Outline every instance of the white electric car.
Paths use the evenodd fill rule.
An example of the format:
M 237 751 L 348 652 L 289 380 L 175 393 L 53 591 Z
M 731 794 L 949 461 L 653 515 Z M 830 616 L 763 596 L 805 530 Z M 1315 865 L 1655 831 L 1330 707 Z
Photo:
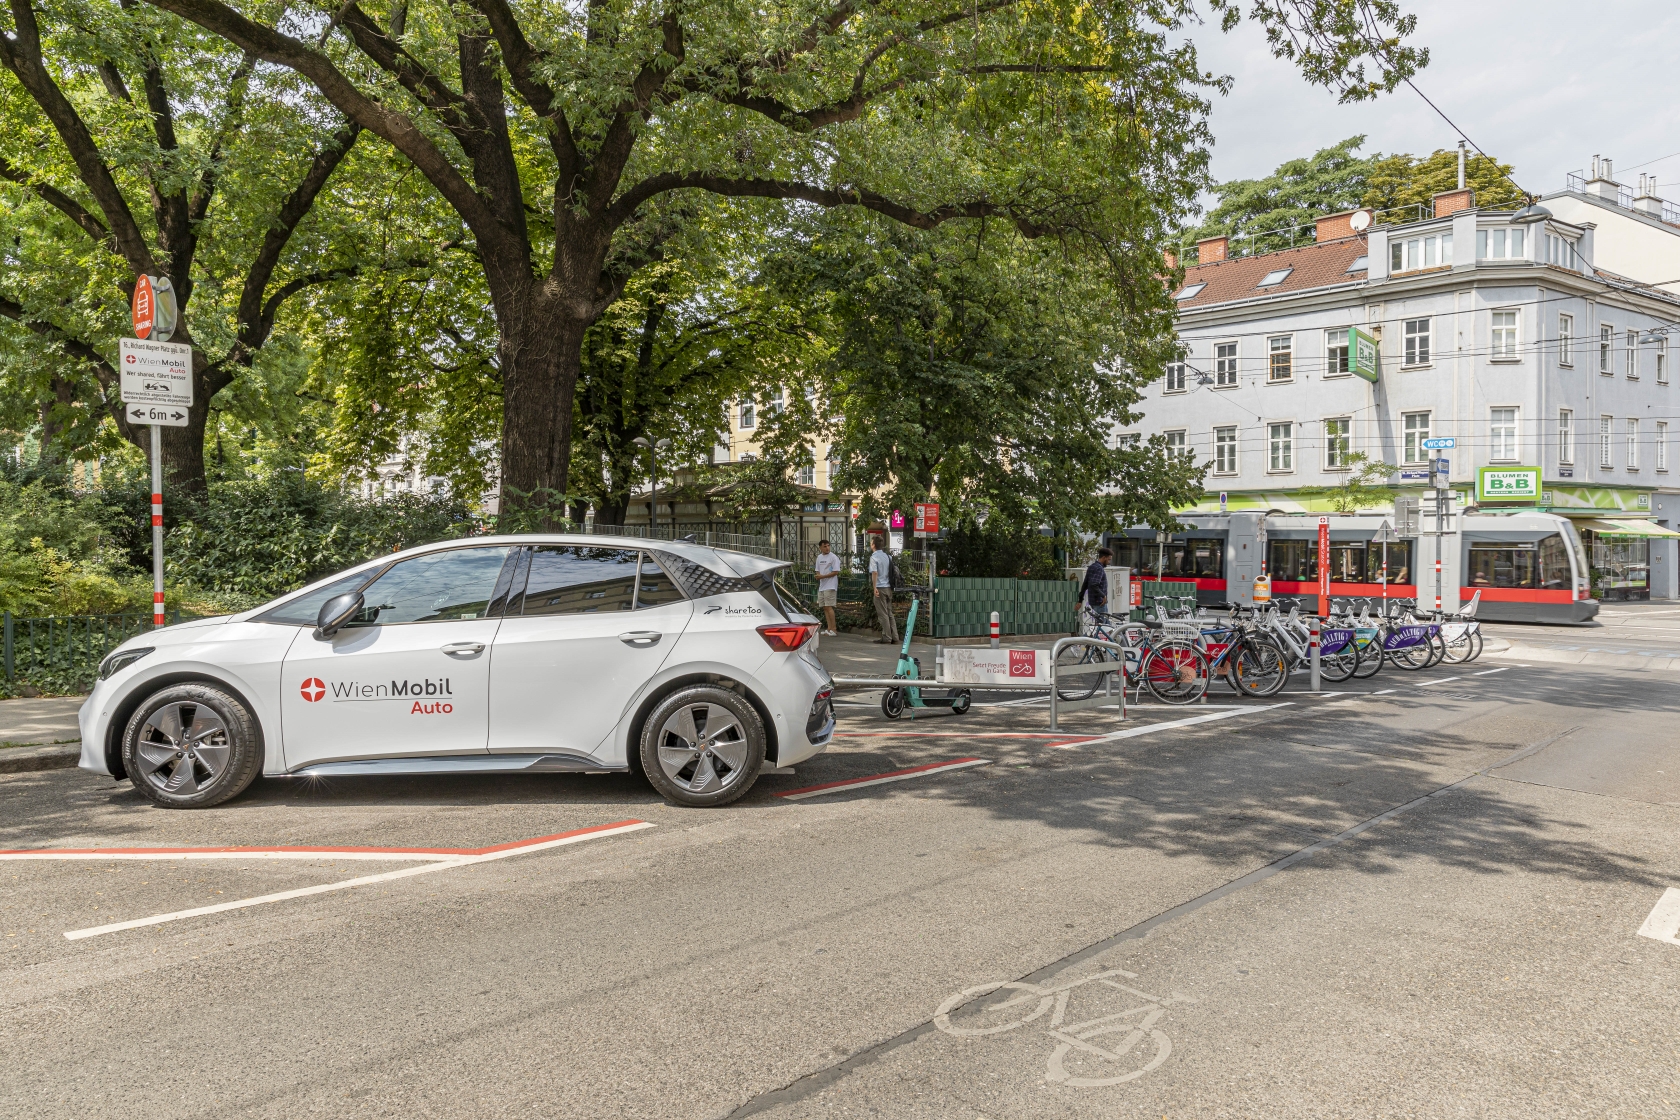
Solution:
M 382 557 L 253 610 L 159 629 L 125 642 L 103 660 L 96 686 L 80 711 L 83 769 L 124 778 L 162 807 L 207 807 L 239 794 L 258 776 L 402 775 L 501 772 L 639 772 L 673 804 L 724 805 L 748 791 L 763 765 L 790 766 L 821 751 L 833 734 L 832 680 L 815 655 L 818 625 L 775 580 L 783 562 L 686 543 L 565 535 L 523 535 L 446 541 Z

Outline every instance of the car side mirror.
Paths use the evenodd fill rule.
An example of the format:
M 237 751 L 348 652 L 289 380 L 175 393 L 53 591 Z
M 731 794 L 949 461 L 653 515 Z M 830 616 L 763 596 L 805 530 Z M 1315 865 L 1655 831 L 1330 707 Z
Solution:
M 361 592 L 349 592 L 334 597 L 325 602 L 318 612 L 317 625 L 313 635 L 316 640 L 327 640 L 354 618 L 364 608 L 364 598 Z

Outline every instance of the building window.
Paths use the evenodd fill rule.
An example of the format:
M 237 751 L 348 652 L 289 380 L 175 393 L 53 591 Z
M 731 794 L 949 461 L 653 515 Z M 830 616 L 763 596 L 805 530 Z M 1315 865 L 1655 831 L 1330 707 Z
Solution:
M 1625 344 L 1624 371 L 1627 378 L 1632 379 L 1638 379 L 1638 333 L 1634 330 L 1627 330 L 1625 334 Z
M 1574 268 L 1575 248 L 1575 241 L 1557 235 L 1547 234 L 1545 238 L 1545 258 L 1547 263 L 1566 268 Z
M 1269 471 L 1281 473 L 1293 471 L 1293 424 L 1289 422 L 1269 424 Z
M 1517 422 L 1517 408 L 1493 408 L 1490 414 L 1490 459 L 1497 461 L 1515 461 L 1518 457 Z
M 1655 469 L 1660 472 L 1667 472 L 1667 422 L 1658 420 L 1655 424 Z
M 1443 236 L 1432 236 L 1390 241 L 1390 263 L 1392 273 L 1452 264 L 1452 236 L 1448 234 Z
M 1613 417 L 1609 415 L 1600 415 L 1600 447 L 1599 464 L 1600 468 L 1608 470 L 1613 468 Z
M 1348 460 L 1352 450 L 1351 443 L 1351 418 L 1343 417 L 1324 420 L 1325 440 L 1325 470 L 1344 470 L 1348 468 Z
M 785 394 L 783 389 L 779 388 L 770 403 L 770 411 L 772 416 L 781 416 L 785 408 Z
M 1640 421 L 1635 418 L 1629 418 L 1626 422 L 1626 447 L 1625 452 L 1626 466 L 1629 471 L 1635 471 L 1639 469 L 1639 453 L 1638 438 Z
M 801 466 L 798 471 L 797 480 L 800 485 L 809 486 L 815 486 L 815 466 L 812 464 Z
M 1169 458 L 1179 459 L 1187 457 L 1186 430 L 1172 430 L 1164 432 Z
M 1517 358 L 1518 332 L 1518 310 L 1505 310 L 1492 312 L 1492 321 L 1490 357 L 1495 360 Z
M 1237 473 L 1237 452 L 1238 448 L 1237 435 L 1238 430 L 1236 426 L 1228 426 L 1214 428 L 1214 469 L 1216 474 L 1228 475 Z
M 744 430 L 756 428 L 756 405 L 753 401 L 744 399 L 740 402 L 739 421 L 739 427 Z
M 1267 287 L 1281 284 L 1293 271 L 1293 267 L 1286 267 L 1268 272 L 1257 285 L 1257 287 Z
M 1273 382 L 1288 381 L 1292 379 L 1292 335 L 1272 336 L 1268 340 L 1269 363 L 1268 372 L 1268 381 Z
M 1523 229 L 1514 227 L 1509 229 L 1479 230 L 1477 236 L 1477 259 L 1519 259 L 1525 256 L 1525 233 Z
M 1558 419 L 1558 461 L 1560 465 L 1572 465 L 1574 461 L 1573 454 L 1573 415 L 1571 409 L 1560 409 Z
M 1237 362 L 1238 343 L 1234 342 L 1218 343 L 1215 348 L 1215 387 L 1235 387 L 1238 383 Z
M 1614 330 L 1613 326 L 1609 324 L 1601 324 L 1600 333 L 1598 370 L 1602 375 L 1612 375 L 1612 357 Z
M 1404 320 L 1404 365 L 1427 365 L 1430 361 L 1431 320 L 1427 318 Z
M 1665 335 L 1659 343 L 1655 355 L 1656 383 L 1666 385 L 1668 382 L 1668 374 L 1667 353 L 1668 347 L 1667 338 Z
M 1138 433 L 1125 433 L 1118 437 L 1117 446 L 1123 450 L 1137 450 L 1141 448 L 1142 442 L 1142 435 Z
M 1563 313 L 1559 317 L 1558 358 L 1559 366 L 1572 367 L 1574 358 L 1573 352 L 1574 320 L 1571 314 Z
M 1167 364 L 1165 368 L 1165 391 L 1170 393 L 1185 391 L 1185 375 L 1186 367 L 1184 362 L 1173 362 Z
M 1333 376 L 1344 375 L 1350 373 L 1348 341 L 1349 343 L 1349 332 L 1345 329 L 1326 332 L 1326 367 L 1325 376 Z
M 1423 442 L 1430 438 L 1431 422 L 1431 413 L 1427 411 L 1404 413 L 1404 462 L 1409 463 L 1423 463 L 1431 456 L 1429 450 L 1423 446 Z

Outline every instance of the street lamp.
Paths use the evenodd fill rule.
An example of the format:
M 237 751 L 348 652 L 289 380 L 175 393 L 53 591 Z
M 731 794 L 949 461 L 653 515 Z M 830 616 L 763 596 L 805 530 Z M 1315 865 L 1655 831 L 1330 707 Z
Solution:
M 635 445 L 648 449 L 650 453 L 650 538 L 657 532 L 657 451 L 669 449 L 672 442 L 667 438 L 660 439 L 655 443 L 644 436 L 637 436 L 631 442 Z M 675 528 L 673 511 L 673 533 Z
M 1525 206 L 1511 214 L 1508 220 L 1513 224 L 1519 224 L 1530 225 L 1553 219 L 1553 213 L 1548 209 L 1538 204 L 1536 196 L 1525 196 Z

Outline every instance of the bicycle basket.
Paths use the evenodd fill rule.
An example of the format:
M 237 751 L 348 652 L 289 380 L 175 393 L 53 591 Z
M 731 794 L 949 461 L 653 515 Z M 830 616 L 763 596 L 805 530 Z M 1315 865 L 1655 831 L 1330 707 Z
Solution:
M 1186 642 L 1196 643 L 1201 640 L 1202 635 L 1199 623 L 1185 621 L 1163 620 L 1161 630 L 1161 636 L 1165 641 Z

